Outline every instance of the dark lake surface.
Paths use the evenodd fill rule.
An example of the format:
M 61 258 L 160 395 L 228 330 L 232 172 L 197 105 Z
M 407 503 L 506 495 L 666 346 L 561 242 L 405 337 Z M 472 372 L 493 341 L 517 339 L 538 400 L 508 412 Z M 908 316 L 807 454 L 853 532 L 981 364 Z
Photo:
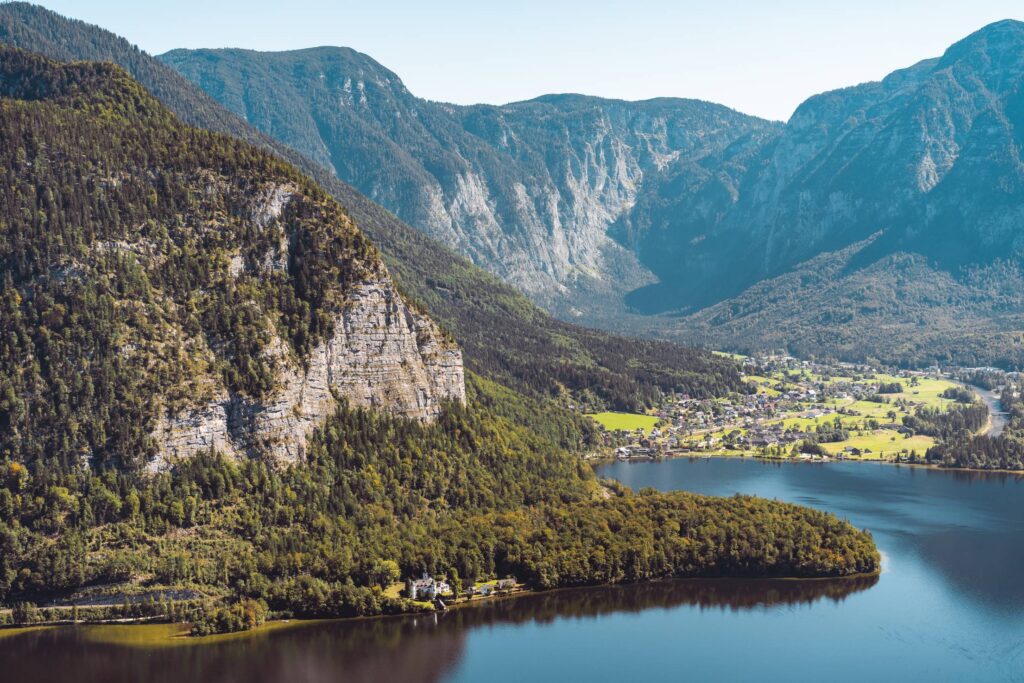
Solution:
M 735 458 L 608 464 L 599 472 L 636 488 L 682 489 L 717 495 L 751 493 L 828 509 L 873 532 L 885 559 L 881 577 L 834 581 L 673 581 L 634 586 L 561 591 L 527 596 L 424 617 L 313 623 L 214 644 L 155 648 L 116 646 L 95 641 L 87 628 L 44 631 L 0 639 L 0 680 L 8 681 L 577 681 L 687 680 L 814 681 L 917 680 L 940 681 L 1024 680 L 1024 484 L 1014 476 L 952 473 L 868 463 L 772 464 Z

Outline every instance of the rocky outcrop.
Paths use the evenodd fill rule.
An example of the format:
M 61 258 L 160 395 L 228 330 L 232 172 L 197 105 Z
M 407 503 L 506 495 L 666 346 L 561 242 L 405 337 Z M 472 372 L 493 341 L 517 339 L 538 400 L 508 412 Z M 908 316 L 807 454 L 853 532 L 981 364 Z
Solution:
M 204 405 L 162 416 L 153 434 L 160 454 L 149 466 L 158 471 L 178 459 L 213 449 L 234 457 L 267 456 L 278 462 L 301 462 L 307 437 L 343 401 L 350 405 L 384 410 L 400 416 L 423 421 L 435 419 L 447 401 L 465 402 L 462 353 L 429 318 L 406 303 L 382 266 L 378 278 L 353 285 L 348 291 L 344 310 L 334 316 L 332 334 L 302 359 L 295 359 L 277 336 L 264 353 L 274 358 L 279 369 L 272 394 L 265 400 L 255 401 L 220 390 Z M 265 188 L 251 203 L 251 220 L 264 230 L 278 221 L 297 189 L 289 184 Z M 284 268 L 288 258 L 289 238 L 282 230 L 279 247 L 264 258 L 260 266 L 266 272 Z M 245 268 L 240 257 L 231 259 L 230 272 L 237 278 Z
M 154 468 L 211 448 L 233 456 L 266 454 L 281 462 L 301 461 L 307 435 L 344 400 L 351 405 L 382 409 L 404 417 L 427 421 L 434 419 L 446 401 L 465 401 L 462 355 L 457 346 L 444 338 L 432 320 L 408 307 L 389 279 L 361 284 L 354 288 L 351 306 L 334 321 L 334 334 L 312 352 L 304 365 L 288 365 L 277 379 L 277 388 L 269 401 L 258 403 L 222 394 L 204 406 L 164 418 L 154 433 L 162 455 L 152 463 Z
M 0 369 L 0 394 L 17 398 L 0 405 L 0 451 L 64 465 L 86 463 L 96 468 L 157 469 L 205 450 L 291 462 L 301 461 L 309 433 L 344 402 L 422 421 L 436 419 L 447 403 L 464 401 L 461 352 L 430 319 L 403 299 L 377 251 L 341 206 L 295 168 L 238 140 L 184 125 L 117 65 L 85 62 L 59 63 L 0 43 L 0 82 L 5 100 L 0 115 L 1 157 L 15 187 L 3 212 L 0 325 L 6 345 Z M 38 211 L 37 191 L 61 200 Z
M 278 461 L 291 462 L 301 461 L 307 435 L 344 400 L 350 405 L 382 409 L 404 417 L 425 421 L 435 419 L 446 401 L 465 402 L 463 365 L 460 349 L 444 338 L 432 320 L 408 307 L 389 279 L 359 284 L 353 289 L 351 306 L 334 321 L 334 334 L 314 350 L 304 365 L 290 364 L 277 379 L 277 388 L 268 402 L 255 402 L 223 393 L 204 406 L 164 417 L 154 432 L 161 454 L 151 465 L 158 469 L 177 459 L 212 449 L 237 457 L 265 454 Z

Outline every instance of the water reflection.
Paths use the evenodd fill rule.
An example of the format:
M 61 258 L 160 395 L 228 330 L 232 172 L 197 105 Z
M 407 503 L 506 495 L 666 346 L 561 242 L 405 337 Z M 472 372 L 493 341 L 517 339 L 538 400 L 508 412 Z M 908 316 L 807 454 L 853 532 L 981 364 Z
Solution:
M 153 648 L 124 647 L 95 641 L 86 627 L 33 632 L 0 640 L 0 660 L 5 680 L 24 682 L 66 680 L 87 682 L 138 681 L 200 681 L 235 682 L 288 681 L 312 683 L 331 681 L 440 681 L 455 668 L 465 651 L 467 634 L 484 626 L 548 623 L 565 618 L 594 618 L 618 612 L 636 613 L 655 608 L 669 609 L 684 606 L 730 611 L 739 611 L 811 604 L 822 599 L 837 602 L 874 585 L 878 577 L 858 577 L 849 579 L 813 581 L 685 580 L 612 587 L 601 587 L 548 592 L 495 601 L 436 615 L 383 619 L 310 623 L 247 638 L 211 644 Z
M 650 486 L 719 495 L 742 492 L 821 507 L 872 531 L 886 561 L 882 577 L 827 581 L 692 580 L 542 593 L 424 617 L 306 624 L 245 639 L 206 645 L 136 650 L 88 640 L 89 631 L 70 629 L 0 639 L 0 680 L 25 681 L 275 681 L 446 681 L 679 680 L 682 671 L 693 680 L 792 680 L 805 681 L 922 680 L 1024 680 L 1024 510 L 1021 479 L 1013 475 L 944 472 L 859 463 L 777 464 L 717 459 L 636 464 L 616 463 L 601 471 L 635 488 Z

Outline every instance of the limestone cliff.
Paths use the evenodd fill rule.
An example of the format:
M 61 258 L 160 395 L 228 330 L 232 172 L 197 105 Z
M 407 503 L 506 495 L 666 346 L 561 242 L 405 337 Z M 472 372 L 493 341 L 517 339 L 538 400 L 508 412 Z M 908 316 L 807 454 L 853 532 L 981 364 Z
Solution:
M 267 455 L 278 461 L 295 462 L 302 458 L 306 436 L 344 400 L 351 405 L 382 409 L 406 417 L 427 421 L 436 418 L 445 401 L 465 401 L 461 352 L 427 316 L 413 309 L 402 297 L 382 265 L 375 265 L 363 280 L 349 287 L 343 309 L 333 315 L 330 336 L 315 346 L 304 359 L 296 359 L 279 336 L 273 335 L 263 351 L 276 369 L 271 395 L 256 400 L 235 394 L 219 384 L 206 404 L 164 414 L 153 431 L 160 455 L 149 464 L 156 470 L 180 458 L 212 449 L 234 456 Z M 277 232 L 274 248 L 256 262 L 254 276 L 286 270 L 294 237 L 278 227 L 288 206 L 299 190 L 293 184 L 276 184 L 259 191 L 243 213 L 261 230 Z M 230 274 L 237 279 L 246 275 L 247 266 L 240 253 L 231 258 Z M 216 183 L 209 185 L 207 191 L 216 191 Z
M 654 281 L 653 274 L 611 229 L 645 195 L 662 196 L 666 181 L 706 187 L 706 193 L 726 194 L 742 168 L 720 173 L 704 167 L 747 135 L 758 139 L 775 131 L 776 125 L 707 102 L 670 98 L 631 102 L 573 95 L 555 95 L 499 106 L 459 106 L 428 101 L 412 95 L 395 73 L 352 49 L 327 47 L 279 53 L 263 53 L 244 50 L 175 50 L 159 57 L 251 124 L 309 156 L 414 227 L 456 249 L 552 310 L 572 317 L 590 308 L 595 316 L 607 311 L 626 292 Z
M 153 433 L 160 446 L 160 456 L 151 463 L 157 469 L 174 460 L 213 448 L 229 455 L 266 454 L 279 461 L 294 462 L 302 458 L 306 436 L 345 399 L 350 405 L 378 408 L 418 420 L 431 420 L 437 416 L 444 401 L 465 401 L 462 358 L 458 347 L 444 339 L 434 323 L 404 302 L 389 278 L 358 284 L 351 293 L 351 305 L 334 320 L 334 335 L 314 349 L 304 364 L 288 363 L 276 379 L 277 388 L 267 401 L 253 401 L 222 391 L 203 406 L 164 416 Z

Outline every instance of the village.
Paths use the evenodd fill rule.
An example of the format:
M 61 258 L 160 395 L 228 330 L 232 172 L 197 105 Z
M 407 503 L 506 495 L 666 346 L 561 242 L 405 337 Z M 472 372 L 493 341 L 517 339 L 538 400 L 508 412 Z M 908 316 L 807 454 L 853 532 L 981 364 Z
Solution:
M 814 362 L 785 355 L 769 355 L 755 357 L 734 356 L 741 367 L 750 392 L 706 400 L 673 394 L 647 415 L 604 413 L 591 416 L 602 424 L 605 451 L 622 460 L 723 455 L 827 461 L 832 459 L 877 460 L 917 462 L 934 443 L 933 438 L 915 433 L 902 420 L 922 407 L 946 409 L 958 400 L 976 400 L 950 373 L 935 367 L 922 371 L 906 370 L 886 373 L 864 364 Z

